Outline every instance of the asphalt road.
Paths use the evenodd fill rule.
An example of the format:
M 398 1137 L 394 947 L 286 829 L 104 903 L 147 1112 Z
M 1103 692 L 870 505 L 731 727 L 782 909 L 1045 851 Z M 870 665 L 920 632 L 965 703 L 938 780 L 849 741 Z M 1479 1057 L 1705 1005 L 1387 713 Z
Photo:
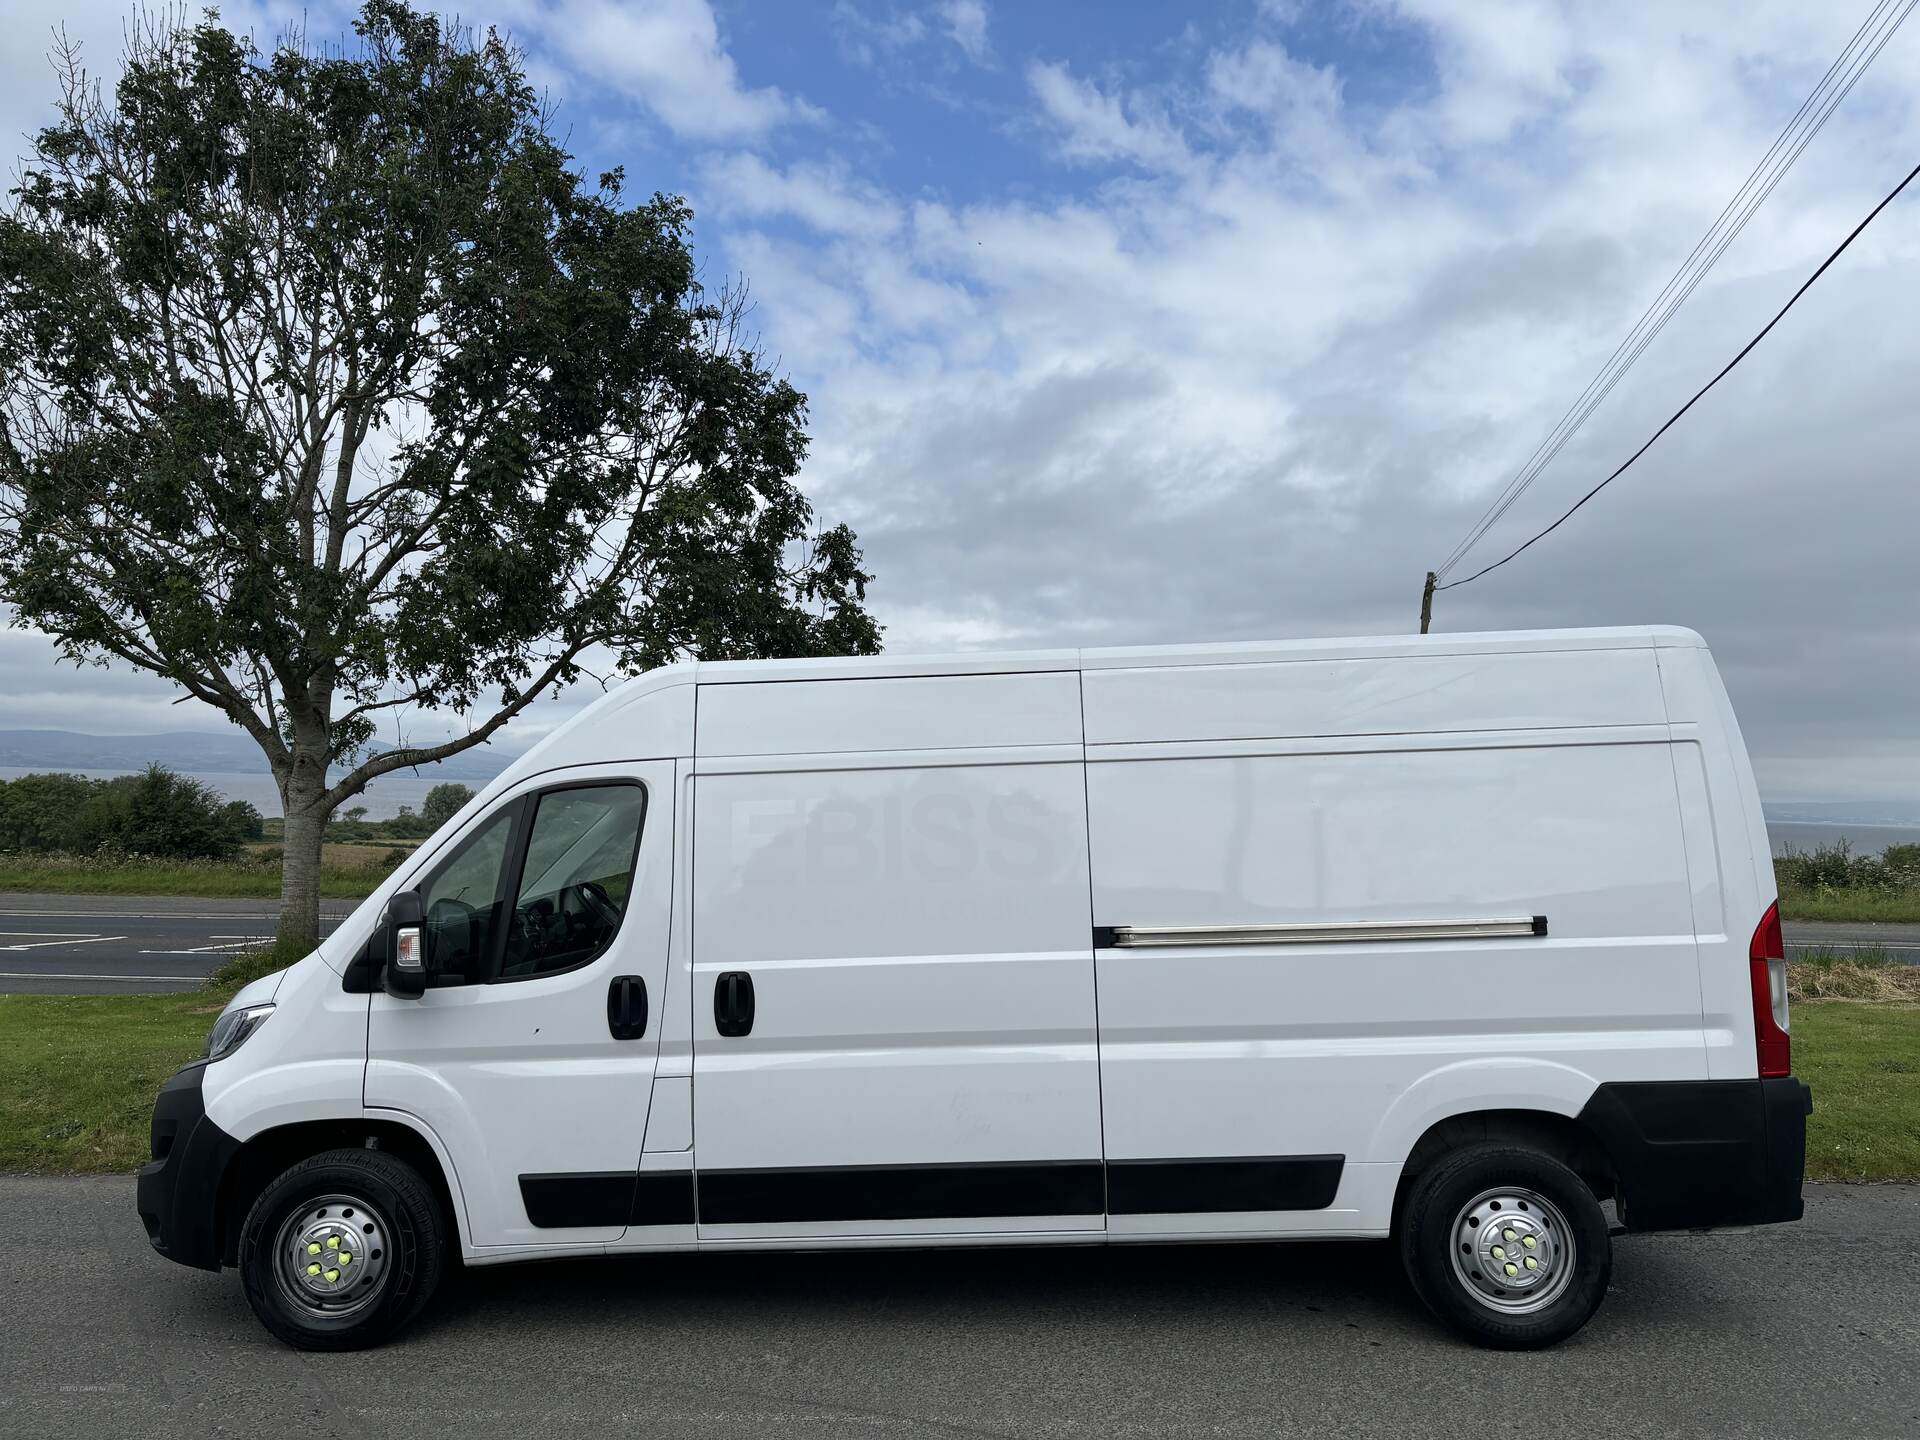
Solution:
M 1556 1351 L 1518 1357 L 1475 1350 L 1436 1327 L 1409 1293 L 1385 1245 L 1331 1245 L 678 1256 L 554 1263 L 459 1273 L 413 1330 L 385 1350 L 348 1356 L 301 1355 L 272 1342 L 250 1316 L 234 1275 L 185 1271 L 151 1254 L 133 1212 L 131 1179 L 0 1178 L 6 1241 L 0 1263 L 0 1434 L 46 1436 L 231 1434 L 382 1437 L 558 1434 L 683 1437 L 1014 1436 L 1090 1437 L 1684 1435 L 1914 1437 L 1920 1425 L 1920 1188 L 1812 1186 L 1807 1221 L 1753 1232 L 1620 1238 L 1612 1290 L 1597 1320 Z
M 1782 925 L 1790 957 L 1809 947 L 1822 947 L 1843 955 L 1862 948 L 1883 948 L 1892 961 L 1920 965 L 1920 924 L 1861 922 L 1789 922 Z
M 0 893 L 0 993 L 151 993 L 191 989 L 231 953 L 264 943 L 272 934 L 277 908 L 275 902 L 235 900 Z M 1884 946 L 1894 960 L 1920 964 L 1920 924 L 1901 925 L 1798 922 L 1784 927 L 1790 954 L 1815 944 L 1845 953 L 1863 945 Z M 323 933 L 350 913 L 356 901 L 332 901 L 323 903 Z
M 192 989 L 234 952 L 261 946 L 271 939 L 277 914 L 277 902 L 164 897 L 77 896 L 0 893 L 0 993 L 151 993 Z M 321 928 L 329 929 L 349 912 L 355 901 L 324 903 Z

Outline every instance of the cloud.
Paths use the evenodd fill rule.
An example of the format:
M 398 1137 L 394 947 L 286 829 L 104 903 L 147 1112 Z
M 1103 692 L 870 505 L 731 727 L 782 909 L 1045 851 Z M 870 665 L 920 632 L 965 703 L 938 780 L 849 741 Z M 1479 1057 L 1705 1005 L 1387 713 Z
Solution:
M 851 0 L 836 0 L 831 21 L 841 53 L 858 66 L 889 72 L 889 79 L 906 79 L 903 72 L 930 60 L 938 70 L 958 68 L 951 52 L 935 54 L 936 46 L 952 45 L 964 60 L 982 68 L 995 64 L 989 32 L 989 11 L 983 0 L 939 0 L 927 9 L 907 8 L 892 3 L 861 4 Z M 922 79 L 907 82 L 927 91 L 946 92 Z
M 823 117 L 816 107 L 773 86 L 751 87 L 743 83 L 736 64 L 723 45 L 716 17 L 707 0 L 561 0 L 555 5 L 535 5 L 521 10 L 523 35 L 575 71 L 645 106 L 679 138 L 701 142 L 757 139 L 786 124 L 819 122 Z
M 1027 69 L 1028 84 L 1055 136 L 1060 155 L 1084 162 L 1123 160 L 1151 168 L 1167 168 L 1185 163 L 1190 158 L 1182 137 L 1164 117 L 1153 113 L 1147 100 L 1103 91 L 1093 82 L 1076 78 L 1064 62 L 1034 62 Z
M 723 217 L 764 218 L 787 215 L 826 235 L 885 237 L 901 224 L 901 208 L 879 188 L 850 179 L 843 169 L 820 163 L 798 163 L 781 172 L 753 153 L 731 153 L 709 164 L 705 171 L 705 197 Z
M 992 54 L 988 33 L 988 11 L 982 0 L 945 0 L 938 8 L 949 39 L 975 64 L 984 64 L 991 60 Z
M 554 67 L 567 113 L 600 120 L 615 90 L 648 107 L 691 144 L 704 257 L 750 278 L 765 339 L 810 395 L 812 446 L 803 480 L 823 517 L 855 524 L 877 580 L 871 595 L 896 651 L 1411 631 L 1422 574 L 1446 553 L 1586 384 L 1846 41 L 1859 16 L 1785 0 L 1691 5 L 1351 0 L 1332 23 L 1289 2 L 1156 45 L 1108 36 L 1030 56 L 988 21 L 981 70 L 948 8 L 843 0 L 833 18 L 844 56 L 882 70 L 914 164 L 890 179 L 884 147 L 846 150 L 808 102 L 837 105 L 823 75 L 740 74 L 707 7 L 511 2 L 504 17 Z M 1658 622 L 1698 627 L 1714 645 L 1769 798 L 1920 798 L 1920 632 L 1914 625 L 1920 498 L 1909 457 L 1920 447 L 1920 208 L 1895 204 L 1754 355 L 1624 478 L 1520 562 L 1438 600 L 1441 630 Z M 1909 165 L 1920 139 L 1920 45 L 1906 34 L 1887 51 L 1686 309 L 1475 557 L 1483 563 L 1524 538 L 1629 453 L 1746 339 Z M 35 719 L 98 714 L 108 693 L 155 706 L 149 682 L 56 670 L 31 646 L 0 649 L 0 694 L 31 693 Z M 628 26 L 679 16 L 641 64 Z M 968 105 L 929 102 L 932 79 Z M 577 16 L 612 28 L 563 34 Z
M 900 225 L 872 238 L 842 229 L 831 246 L 751 228 L 722 238 L 755 277 L 763 321 L 814 400 L 809 487 L 862 533 L 892 648 L 1088 644 L 1411 630 L 1421 574 L 1446 552 L 1584 385 L 1844 42 L 1850 23 L 1819 28 L 1783 5 L 1764 7 L 1740 37 L 1651 4 L 1598 14 L 1538 5 L 1513 12 L 1527 46 L 1451 6 L 1368 6 L 1361 20 L 1414 47 L 1420 63 L 1396 89 L 1337 60 L 1303 61 L 1270 29 L 1202 48 L 1185 71 L 1087 70 L 1073 56 L 1029 62 L 1030 126 L 1014 134 L 1065 166 L 1056 183 L 954 204 L 900 196 Z M 1440 597 L 1442 630 L 1655 622 L 1695 625 L 1715 646 L 1768 792 L 1780 798 L 1920 796 L 1909 716 L 1920 709 L 1912 550 L 1920 509 L 1905 457 L 1920 440 L 1910 385 L 1920 344 L 1920 221 L 1892 211 L 1746 367 L 1566 530 L 1499 575 Z M 1911 161 L 1913 63 L 1889 50 L 1713 277 L 1480 554 L 1495 559 L 1619 461 L 1729 356 Z

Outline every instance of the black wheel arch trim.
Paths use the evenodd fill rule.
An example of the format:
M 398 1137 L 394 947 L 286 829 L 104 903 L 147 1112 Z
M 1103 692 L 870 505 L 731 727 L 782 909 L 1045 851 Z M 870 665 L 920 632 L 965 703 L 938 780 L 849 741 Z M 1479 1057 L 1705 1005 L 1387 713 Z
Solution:
M 1748 1080 L 1611 1082 L 1599 1085 L 1577 1118 L 1604 1148 L 1614 1168 L 1622 1220 L 1630 1232 L 1764 1224 L 1799 1220 L 1804 1213 L 1805 1125 L 1812 1108 L 1811 1090 L 1795 1077 Z

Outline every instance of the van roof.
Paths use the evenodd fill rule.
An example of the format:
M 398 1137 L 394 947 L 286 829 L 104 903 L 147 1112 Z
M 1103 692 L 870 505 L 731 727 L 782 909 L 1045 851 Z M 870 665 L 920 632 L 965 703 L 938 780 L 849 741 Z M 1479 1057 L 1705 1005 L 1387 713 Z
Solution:
M 1194 665 L 1221 665 L 1386 657 L 1400 655 L 1449 655 L 1669 648 L 1706 648 L 1701 635 L 1682 627 L 1626 627 L 1229 642 L 1199 644 L 916 655 L 684 663 L 666 668 L 679 674 L 673 683 L 723 684 L 883 675 L 904 676 Z

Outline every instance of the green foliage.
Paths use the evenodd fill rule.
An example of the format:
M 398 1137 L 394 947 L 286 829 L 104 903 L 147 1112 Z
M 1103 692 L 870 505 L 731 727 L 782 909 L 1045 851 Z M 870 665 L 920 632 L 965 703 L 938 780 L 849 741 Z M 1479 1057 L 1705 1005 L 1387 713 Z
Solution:
M 448 782 L 435 785 L 428 793 L 423 805 L 421 818 L 427 826 L 429 834 L 437 830 L 474 797 L 475 792 L 467 785 Z
M 92 895 L 175 895 L 214 898 L 271 898 L 281 894 L 282 860 L 278 851 L 245 851 L 229 860 L 156 859 L 108 852 L 94 855 L 0 853 L 0 891 Z M 335 849 L 323 863 L 318 880 L 321 896 L 334 899 L 359 899 L 370 893 L 397 862 L 393 850 L 345 855 Z
M 878 645 L 856 539 L 843 525 L 821 530 L 795 480 L 806 451 L 805 397 L 772 370 L 745 329 L 745 292 L 703 289 L 690 243 L 692 211 L 673 195 L 630 202 L 618 170 L 588 183 L 554 135 L 519 53 L 490 31 L 480 39 L 396 0 L 366 0 L 345 46 L 282 43 L 265 55 L 215 21 L 136 14 L 119 83 L 103 94 L 63 55 L 57 122 L 37 137 L 0 228 L 0 599 L 78 660 L 114 658 L 165 676 L 245 729 L 267 755 L 285 804 L 289 907 L 308 903 L 324 818 L 378 775 L 481 743 L 539 694 L 575 679 L 589 649 L 630 671 L 677 659 L 872 652 Z M 423 705 L 478 714 L 455 740 L 369 752 L 383 713 Z
M 1920 844 L 1891 845 L 1878 855 L 1855 855 L 1845 838 L 1809 851 L 1788 850 L 1774 860 L 1783 916 L 1788 919 L 1905 922 L 1920 921 Z
M 291 965 L 310 953 L 304 946 L 276 944 L 254 951 L 239 954 L 224 962 L 209 974 L 206 984 L 207 991 L 223 1004 L 242 988 L 255 980 Z
M 100 787 L 100 782 L 67 773 L 30 774 L 11 781 L 0 781 L 0 852 L 76 852 L 92 848 L 87 842 L 86 808 Z
M 264 824 L 256 809 L 246 802 L 225 802 L 209 786 L 155 764 L 140 774 L 99 781 L 68 774 L 31 775 L 0 784 L 0 850 L 36 853 L 108 853 L 174 859 L 224 859 L 236 853 L 244 841 L 258 837 Z

